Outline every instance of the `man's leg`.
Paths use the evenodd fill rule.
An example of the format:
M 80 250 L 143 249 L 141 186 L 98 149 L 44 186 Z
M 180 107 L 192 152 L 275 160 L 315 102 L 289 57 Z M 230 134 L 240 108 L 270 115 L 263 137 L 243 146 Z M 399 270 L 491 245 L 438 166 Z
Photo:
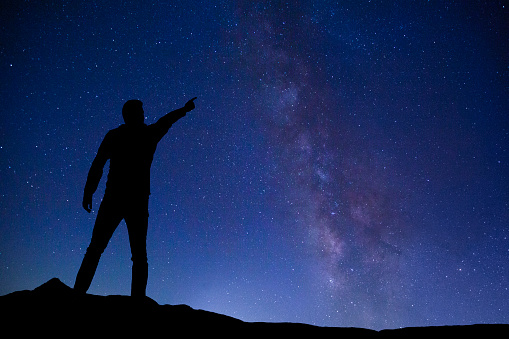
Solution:
M 144 297 L 146 294 L 146 288 L 148 277 L 148 267 L 146 246 L 146 242 L 148 223 L 148 199 L 140 202 L 140 204 L 131 208 L 125 219 L 127 225 L 131 250 L 133 266 L 132 267 L 132 273 L 131 296 L 140 297 Z
M 77 275 L 74 287 L 75 290 L 81 293 L 86 293 L 90 286 L 92 281 L 101 256 L 105 249 L 115 230 L 122 219 L 118 206 L 112 199 L 105 196 L 100 206 L 93 230 L 92 238 Z

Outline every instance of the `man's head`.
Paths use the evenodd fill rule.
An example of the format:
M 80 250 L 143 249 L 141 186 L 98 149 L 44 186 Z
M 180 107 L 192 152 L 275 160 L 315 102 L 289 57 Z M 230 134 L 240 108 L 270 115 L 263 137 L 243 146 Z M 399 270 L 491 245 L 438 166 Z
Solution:
M 127 125 L 140 125 L 144 123 L 144 112 L 142 107 L 143 103 L 139 100 L 128 100 L 124 105 L 122 109 L 122 114 L 124 121 Z

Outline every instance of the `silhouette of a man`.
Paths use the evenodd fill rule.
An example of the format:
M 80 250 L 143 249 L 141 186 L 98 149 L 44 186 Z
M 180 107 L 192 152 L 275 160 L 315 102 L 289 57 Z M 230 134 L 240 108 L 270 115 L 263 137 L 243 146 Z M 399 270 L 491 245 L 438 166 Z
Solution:
M 144 124 L 144 113 L 141 100 L 129 100 L 123 105 L 122 113 L 125 124 L 108 132 L 101 144 L 89 171 L 83 197 L 83 207 L 89 213 L 92 208 L 92 197 L 102 177 L 104 164 L 110 159 L 110 164 L 105 193 L 98 212 L 94 227 L 90 244 L 87 250 L 76 278 L 74 289 L 79 292 L 84 293 L 89 289 L 101 256 L 119 223 L 124 219 L 127 226 L 132 256 L 132 272 L 131 295 L 139 297 L 145 296 L 148 276 L 148 268 L 146 246 L 146 241 L 148 222 L 148 202 L 150 191 L 150 169 L 156 147 L 158 143 L 174 123 L 195 108 L 194 101 L 196 97 L 187 102 L 182 108 L 173 111 L 160 118 L 156 123 L 149 125 Z

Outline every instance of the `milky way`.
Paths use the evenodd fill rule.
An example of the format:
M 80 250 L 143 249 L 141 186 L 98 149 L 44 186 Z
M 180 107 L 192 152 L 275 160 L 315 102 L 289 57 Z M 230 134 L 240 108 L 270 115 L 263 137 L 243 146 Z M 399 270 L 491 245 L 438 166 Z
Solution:
M 254 4 L 248 4 L 240 9 L 240 41 L 248 41 L 241 49 L 245 65 L 251 72 L 252 82 L 257 83 L 260 106 L 257 113 L 267 120 L 267 132 L 280 155 L 279 161 L 285 172 L 285 192 L 289 197 L 290 211 L 295 219 L 294 226 L 307 233 L 312 253 L 318 261 L 321 282 L 338 300 L 352 293 L 359 293 L 372 304 L 390 304 L 401 289 L 398 273 L 400 257 L 404 252 L 403 244 L 408 227 L 403 218 L 402 196 L 390 162 L 383 154 L 377 154 L 373 145 L 351 132 L 352 124 L 343 117 L 353 113 L 341 105 L 340 96 L 328 85 L 332 76 L 321 69 L 321 51 L 316 50 L 316 43 L 326 43 L 325 38 L 318 31 L 319 27 L 297 9 L 280 7 L 275 10 Z

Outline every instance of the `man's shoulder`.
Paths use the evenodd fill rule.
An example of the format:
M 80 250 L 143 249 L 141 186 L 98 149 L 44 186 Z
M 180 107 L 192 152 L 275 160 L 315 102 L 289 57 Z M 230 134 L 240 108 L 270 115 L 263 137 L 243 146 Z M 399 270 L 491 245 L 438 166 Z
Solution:
M 120 138 L 125 134 L 125 125 L 121 125 L 108 131 L 105 135 L 103 139 L 103 143 L 105 143 L 109 144 Z
M 121 125 L 117 127 L 109 130 L 108 131 L 106 134 L 106 136 L 117 133 L 123 129 L 122 126 L 124 125 Z
M 110 130 L 109 131 L 108 133 L 113 133 L 125 130 L 127 127 L 127 125 L 123 124 L 122 124 L 117 127 Z
M 119 135 L 120 134 L 129 133 L 129 129 L 127 125 L 123 124 L 119 126 L 108 131 L 106 135 L 107 136 Z
M 148 125 L 144 124 L 141 126 L 137 126 L 134 128 L 123 124 L 108 131 L 105 136 L 105 139 L 111 139 L 115 140 L 125 138 L 130 138 L 135 135 L 137 136 L 144 135 L 152 135 L 158 127 L 154 124 Z

